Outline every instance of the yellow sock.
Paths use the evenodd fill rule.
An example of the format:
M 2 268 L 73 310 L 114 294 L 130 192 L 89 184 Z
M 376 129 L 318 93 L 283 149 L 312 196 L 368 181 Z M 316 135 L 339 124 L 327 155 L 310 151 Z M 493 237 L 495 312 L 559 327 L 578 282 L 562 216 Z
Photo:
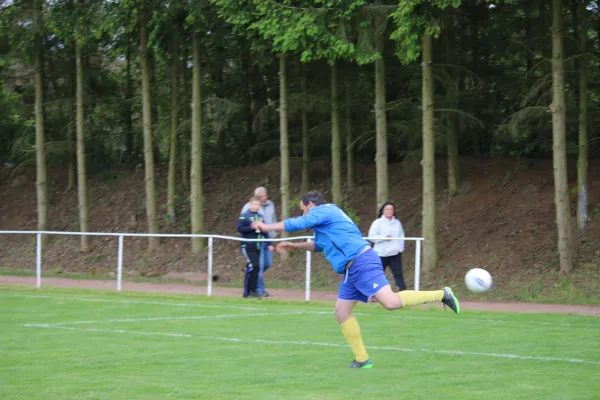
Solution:
M 369 358 L 366 350 L 364 346 L 359 326 L 357 321 L 355 317 L 352 317 L 345 322 L 341 326 L 343 333 L 355 356 L 355 360 L 359 362 L 364 362 Z
M 416 305 L 434 302 L 439 302 L 443 299 L 444 295 L 444 290 L 432 291 L 425 291 L 403 290 L 405 291 L 397 292 L 402 301 L 403 307 Z

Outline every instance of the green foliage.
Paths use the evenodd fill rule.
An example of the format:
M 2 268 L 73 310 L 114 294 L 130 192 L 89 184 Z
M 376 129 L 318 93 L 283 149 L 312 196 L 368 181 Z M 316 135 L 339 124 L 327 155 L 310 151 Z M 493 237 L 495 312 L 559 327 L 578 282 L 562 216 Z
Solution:
M 299 53 L 302 61 L 307 62 L 322 59 L 332 62 L 341 59 L 369 62 L 375 59 L 376 53 L 357 48 L 349 35 L 348 25 L 358 8 L 365 4 L 364 0 L 326 0 L 317 2 L 304 0 L 299 2 L 293 2 L 286 1 L 279 3 L 268 0 L 253 0 L 249 1 L 233 0 L 213 0 L 220 8 L 219 14 L 231 24 L 241 26 L 267 40 L 275 53 Z
M 288 207 L 291 213 L 292 212 L 297 208 L 299 208 L 299 205 L 301 201 L 300 197 L 298 197 L 296 198 L 290 199 L 288 203 Z
M 551 126 L 546 109 L 550 102 L 551 74 L 548 58 L 550 43 L 545 34 L 550 15 L 548 6 L 535 10 L 521 2 L 500 2 L 493 8 L 487 2 L 418 1 L 377 4 L 361 0 L 290 1 L 272 0 L 216 0 L 209 2 L 170 0 L 85 0 L 80 8 L 74 0 L 45 1 L 44 62 L 46 148 L 50 165 L 66 166 L 69 160 L 66 144 L 72 121 L 73 48 L 76 39 L 82 47 L 85 72 L 86 153 L 92 170 L 125 163 L 137 166 L 142 156 L 138 18 L 142 5 L 148 12 L 152 57 L 156 62 L 152 89 L 156 162 L 166 162 L 169 146 L 171 38 L 176 35 L 181 57 L 181 77 L 179 138 L 189 153 L 191 73 L 190 46 L 193 31 L 200 35 L 202 47 L 203 135 L 206 165 L 262 163 L 276 160 L 279 154 L 277 52 L 288 52 L 289 124 L 291 158 L 296 159 L 302 155 L 300 110 L 308 109 L 311 168 L 326 175 L 330 150 L 330 72 L 327 62 L 338 61 L 341 80 L 350 81 L 350 120 L 340 123 L 352 125 L 356 163 L 371 162 L 375 148 L 373 103 L 374 73 L 369 63 L 379 56 L 385 57 L 388 125 L 388 154 L 390 162 L 418 159 L 421 146 L 420 69 L 418 62 L 421 35 L 424 31 L 439 39 L 434 56 L 437 151 L 444 154 L 448 129 L 456 131 L 461 155 L 480 154 L 503 156 L 546 156 L 552 153 Z M 0 163 L 27 164 L 34 158 L 33 121 L 34 73 L 31 62 L 32 48 L 31 1 L 0 1 Z M 566 45 L 568 145 L 569 156 L 577 152 L 577 88 L 576 49 Z M 590 39 L 589 127 L 598 125 L 600 114 L 593 111 L 600 105 L 598 43 Z M 600 150 L 597 130 L 590 129 L 589 150 L 592 157 Z M 376 53 L 373 39 L 382 33 L 385 39 L 384 54 Z M 308 97 L 302 95 L 301 78 L 305 72 L 308 78 Z M 598 9 L 594 1 L 589 10 L 592 20 Z M 588 36 L 595 37 L 598 29 L 592 26 Z M 573 22 L 566 18 L 567 28 Z
M 396 54 L 403 63 L 409 63 L 416 60 L 420 53 L 421 36 L 425 34 L 437 39 L 441 31 L 439 11 L 451 7 L 458 8 L 461 4 L 462 0 L 418 0 L 414 1 L 400 1 L 396 9 L 390 16 L 394 22 L 395 28 L 390 37 L 398 42 Z
M 592 211 L 593 219 L 597 221 L 600 221 L 600 203 L 599 203 L 595 205 Z
M 349 207 L 344 207 L 343 209 L 346 214 L 356 225 L 359 225 L 360 223 L 361 218 L 360 218 L 355 210 Z

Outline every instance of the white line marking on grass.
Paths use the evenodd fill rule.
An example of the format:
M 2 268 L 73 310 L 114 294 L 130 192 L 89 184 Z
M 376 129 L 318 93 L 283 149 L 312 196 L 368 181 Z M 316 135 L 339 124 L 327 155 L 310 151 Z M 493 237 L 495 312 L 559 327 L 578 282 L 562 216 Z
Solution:
M 36 298 L 43 299 L 69 300 L 73 301 L 96 302 L 110 303 L 127 304 L 137 304 L 158 305 L 162 305 L 178 307 L 191 307 L 225 309 L 257 310 L 263 311 L 268 309 L 264 307 L 229 306 L 231 305 L 216 305 L 193 303 L 178 303 L 154 301 L 147 301 L 125 300 L 127 299 L 119 300 L 91 298 L 64 297 L 35 295 L 27 295 L 21 296 L 0 294 L 0 296 L 11 297 Z
M 101 332 L 114 333 L 131 334 L 140 335 L 157 336 L 180 337 L 193 337 L 193 335 L 182 333 L 169 333 L 153 332 L 131 331 L 124 330 L 118 329 L 108 329 L 86 328 L 85 329 L 47 324 L 27 324 L 24 326 L 31 327 L 46 328 L 55 329 L 59 329 L 72 331 L 77 330 L 83 330 L 89 332 Z
M 182 333 L 146 332 L 111 329 L 77 328 L 72 327 L 56 326 L 45 324 L 29 324 L 25 326 L 42 328 L 74 330 L 81 330 L 91 332 L 100 332 L 139 335 L 194 338 L 219 341 L 246 342 L 280 345 L 323 346 L 324 347 L 347 348 L 347 344 L 341 344 L 322 342 L 298 341 L 282 341 L 259 339 L 249 339 L 225 337 L 200 336 Z M 395 347 L 369 346 L 367 348 L 373 350 L 395 351 L 402 352 L 419 352 L 441 354 L 445 355 L 474 356 L 537 361 L 579 363 L 600 365 L 600 361 L 595 361 L 571 358 L 546 357 L 521 355 L 499 353 L 469 352 L 450 350 L 424 349 L 416 349 Z
M 371 317 L 394 318 L 421 320 L 454 321 L 462 323 L 467 322 L 502 324 L 535 325 L 539 325 L 559 327 L 595 327 L 600 328 L 600 324 L 594 324 L 586 323 L 580 324 L 562 323 L 558 323 L 538 321 L 513 321 L 488 319 L 466 318 L 455 317 L 449 318 L 429 316 L 419 316 L 401 315 L 402 311 L 398 311 L 396 314 L 381 314 L 357 312 L 353 312 L 354 316 Z M 325 314 L 332 315 L 333 311 L 298 311 L 291 311 L 287 314 Z
M 203 315 L 199 316 L 164 317 L 132 318 L 105 320 L 71 321 L 52 323 L 33 323 L 23 325 L 25 326 L 34 326 L 59 327 L 69 325 L 94 324 L 97 323 L 112 323 L 135 322 L 181 320 L 215 319 L 238 318 L 243 318 L 259 316 L 288 315 L 293 315 L 304 314 L 304 312 L 293 311 L 291 312 L 261 313 L 235 314 Z M 318 314 L 322 313 L 320 312 L 313 312 Z M 325 313 L 330 314 L 329 312 L 322 312 Z
M 386 315 L 386 317 L 422 320 L 440 320 L 464 322 L 475 322 L 480 323 L 482 322 L 496 324 L 507 324 L 530 325 L 539 325 L 561 327 L 595 327 L 600 328 L 600 324 L 586 323 L 576 324 L 578 323 L 559 323 L 539 321 L 517 321 L 501 320 L 489 319 L 467 318 L 456 317 L 454 318 L 444 318 L 429 316 L 410 316 L 394 314 L 395 315 Z M 358 316 L 377 316 L 377 314 L 363 313 L 352 313 Z M 593 316 L 588 317 L 597 318 Z
M 175 320 L 186 320 L 209 319 L 240 318 L 239 317 L 267 316 L 272 314 L 266 313 L 256 313 L 252 314 L 233 314 L 211 315 L 193 316 L 171 317 L 162 317 L 140 318 L 114 319 L 110 320 L 100 320 L 78 321 L 62 322 L 46 324 L 41 324 L 42 325 L 46 325 L 50 327 L 59 326 L 84 324 L 105 323 L 139 322 L 148 321 Z M 40 324 L 27 324 L 24 326 L 35 326 Z
M 49 324 L 26 324 L 23 326 L 28 327 L 48 328 L 70 330 L 75 330 L 76 328 L 71 327 L 57 326 Z
M 489 319 L 465 318 L 449 318 L 430 316 L 421 316 L 399 315 L 402 311 L 395 314 L 380 314 L 360 312 L 353 313 L 357 316 L 396 318 L 422 320 L 439 320 L 454 321 L 462 323 L 469 322 L 500 324 L 535 325 L 562 327 L 570 328 L 573 327 L 579 328 L 588 327 L 600 328 L 600 324 L 588 323 L 559 323 L 539 321 L 516 321 Z M 222 309 L 233 309 L 263 311 L 273 310 L 271 308 L 263 307 L 254 307 L 223 305 L 219 305 L 192 303 L 178 303 L 154 301 L 120 300 L 91 298 L 81 297 L 65 297 L 38 295 L 27 295 L 21 296 L 9 294 L 0 294 L 0 296 L 64 300 L 91 302 L 126 304 L 142 304 L 181 307 L 192 307 Z M 333 314 L 333 311 L 290 310 L 289 314 Z M 599 317 L 589 316 L 585 316 L 588 317 L 600 319 Z

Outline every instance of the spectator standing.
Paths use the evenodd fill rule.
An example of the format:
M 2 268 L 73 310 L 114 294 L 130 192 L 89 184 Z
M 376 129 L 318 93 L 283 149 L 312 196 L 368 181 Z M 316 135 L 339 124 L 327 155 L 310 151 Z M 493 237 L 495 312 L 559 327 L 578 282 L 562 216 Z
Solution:
M 263 297 L 268 297 L 269 295 L 265 289 L 264 280 L 264 272 L 270 268 L 272 264 L 272 253 L 274 249 L 273 246 L 266 242 L 261 242 L 258 277 L 257 292 Z M 260 200 L 260 212 L 266 224 L 271 224 L 277 222 L 274 203 L 268 199 L 268 190 L 264 187 L 257 187 L 254 192 L 254 196 Z M 275 238 L 278 234 L 275 232 L 267 232 L 263 234 L 266 238 Z M 243 214 L 250 209 L 250 201 L 242 209 L 241 214 Z
M 374 243 L 373 249 L 380 257 L 384 269 L 389 266 L 392 271 L 395 281 L 399 291 L 406 290 L 406 285 L 403 277 L 402 256 L 405 246 L 404 240 L 391 240 L 390 238 L 406 237 L 405 236 L 401 222 L 395 216 L 395 208 L 393 203 L 389 202 L 385 202 L 380 209 L 378 217 L 372 224 L 369 230 L 368 236 L 375 239 L 368 239 Z
M 246 262 L 246 271 L 244 283 L 244 290 L 243 297 L 258 298 L 262 297 L 257 289 L 261 248 L 263 242 L 253 241 L 241 241 L 241 250 Z M 263 217 L 259 212 L 261 205 L 259 197 L 255 196 L 249 200 L 249 209 L 241 214 L 237 223 L 237 230 L 241 235 L 242 238 L 249 239 L 263 239 L 264 235 L 261 231 L 252 227 L 251 224 L 257 222 L 263 222 Z M 271 244 L 267 242 L 267 247 Z

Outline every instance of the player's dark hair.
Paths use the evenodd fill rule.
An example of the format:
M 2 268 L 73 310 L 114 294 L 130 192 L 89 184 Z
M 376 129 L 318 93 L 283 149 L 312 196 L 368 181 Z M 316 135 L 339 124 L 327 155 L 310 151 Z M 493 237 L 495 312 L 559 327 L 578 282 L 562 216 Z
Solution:
M 383 214 L 383 212 L 386 206 L 391 205 L 393 208 L 394 206 L 394 214 L 395 212 L 395 206 L 392 202 L 386 201 L 388 202 L 384 202 L 382 206 L 380 207 L 378 215 L 378 218 L 381 218 Z
M 301 201 L 305 206 L 312 202 L 315 206 L 318 206 L 326 203 L 324 198 L 322 194 L 320 192 L 316 191 L 309 191 L 309 192 L 302 196 L 301 197 Z

